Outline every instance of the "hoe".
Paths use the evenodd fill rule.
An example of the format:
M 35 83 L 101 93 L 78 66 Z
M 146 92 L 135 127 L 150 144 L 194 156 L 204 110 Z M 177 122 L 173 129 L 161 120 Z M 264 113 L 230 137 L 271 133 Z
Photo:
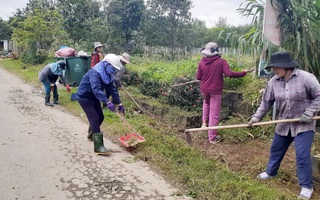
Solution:
M 191 132 L 192 133 L 201 131 L 214 130 L 228 129 L 237 128 L 246 128 L 251 127 L 247 124 L 239 124 L 235 125 L 230 125 L 220 126 L 216 126 L 201 128 L 195 128 L 187 129 L 185 130 L 186 140 L 188 144 L 192 144 Z M 301 119 L 297 118 L 293 118 L 295 119 L 287 119 L 270 121 L 254 123 L 253 122 L 252 127 L 266 125 L 281 123 L 296 122 L 297 122 Z M 311 119 L 315 120 L 319 120 L 320 118 L 320 116 L 316 116 Z

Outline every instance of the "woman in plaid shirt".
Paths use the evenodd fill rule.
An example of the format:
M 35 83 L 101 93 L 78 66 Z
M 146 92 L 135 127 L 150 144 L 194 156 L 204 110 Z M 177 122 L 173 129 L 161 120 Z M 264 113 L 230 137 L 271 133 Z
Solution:
M 300 118 L 300 122 L 284 123 L 277 124 L 270 152 L 270 158 L 265 172 L 260 173 L 257 178 L 263 180 L 269 179 L 276 176 L 282 160 L 290 144 L 294 141 L 295 145 L 297 169 L 297 174 L 301 191 L 299 195 L 299 199 L 310 199 L 312 195 L 313 191 L 311 153 L 311 149 L 314 137 L 316 121 L 311 119 L 317 113 L 320 108 L 320 86 L 318 81 L 314 75 L 298 69 L 299 64 L 291 59 L 291 55 L 287 52 L 278 52 L 271 55 L 271 64 L 265 68 L 272 68 L 276 75 L 269 81 L 263 96 L 262 102 L 256 112 L 249 121 L 249 125 L 260 121 L 263 117 L 271 108 L 275 101 L 279 115 L 279 119 L 285 119 Z

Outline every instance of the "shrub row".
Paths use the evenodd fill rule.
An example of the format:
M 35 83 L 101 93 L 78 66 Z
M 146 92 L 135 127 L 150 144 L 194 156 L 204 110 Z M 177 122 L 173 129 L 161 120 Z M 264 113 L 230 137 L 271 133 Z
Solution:
M 161 78 L 164 74 L 168 74 L 168 71 L 163 67 L 150 66 L 148 71 L 143 69 L 141 73 L 138 71 L 133 71 L 129 69 L 126 69 L 123 80 L 122 80 L 125 85 L 131 85 L 135 86 L 139 88 L 142 94 L 163 100 L 167 103 L 174 105 L 187 110 L 200 110 L 202 106 L 202 98 L 200 90 L 200 83 L 193 83 L 180 86 L 174 87 L 175 84 L 183 83 L 195 80 L 195 71 L 190 69 L 188 74 L 184 74 L 172 79 Z M 244 78 L 225 78 L 224 83 L 224 88 L 228 90 L 235 90 L 246 82 Z M 234 59 L 229 58 L 228 60 L 230 67 L 233 71 L 241 71 L 237 65 Z M 171 66 L 168 70 L 172 70 Z

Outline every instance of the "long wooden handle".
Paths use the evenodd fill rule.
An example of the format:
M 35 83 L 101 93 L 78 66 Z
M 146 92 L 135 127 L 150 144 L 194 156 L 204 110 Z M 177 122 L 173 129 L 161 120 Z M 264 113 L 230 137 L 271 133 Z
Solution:
M 123 115 L 117 112 L 115 112 L 116 114 L 120 119 L 123 123 L 126 128 L 131 129 L 129 130 L 135 133 L 137 133 L 137 132 L 134 128 L 134 127 L 130 125 L 130 124 Z
M 130 98 L 136 105 L 142 112 L 143 110 L 143 109 L 135 100 L 125 88 L 122 88 L 123 90 Z
M 215 126 L 202 128 L 198 128 L 186 129 L 185 132 L 195 132 L 199 131 L 216 130 L 227 129 L 238 128 L 242 128 L 251 127 L 247 124 L 240 124 L 236 125 L 232 125 L 220 126 Z M 295 118 L 293 119 L 288 119 L 278 120 L 263 122 L 254 123 L 253 122 L 252 127 L 257 126 L 267 125 L 280 123 L 297 122 L 301 120 L 299 118 Z M 311 119 L 315 120 L 319 120 L 320 118 L 320 116 L 316 116 Z
M 173 87 L 175 87 L 189 84 L 200 82 L 199 80 L 192 80 L 194 81 L 184 82 L 186 83 L 181 83 L 173 85 Z

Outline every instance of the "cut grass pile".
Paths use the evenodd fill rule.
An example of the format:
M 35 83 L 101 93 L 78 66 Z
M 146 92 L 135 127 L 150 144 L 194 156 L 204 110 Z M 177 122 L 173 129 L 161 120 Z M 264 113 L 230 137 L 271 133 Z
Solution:
M 178 133 L 168 132 L 168 128 L 155 125 L 154 120 L 146 115 L 135 115 L 133 111 L 134 104 L 122 93 L 123 99 L 127 109 L 126 119 L 135 130 L 147 139 L 144 143 L 139 144 L 134 154 L 138 158 L 145 160 L 171 180 L 182 184 L 186 190 L 186 194 L 192 197 L 200 199 L 251 199 L 258 200 L 295 199 L 295 197 L 282 189 L 270 186 L 252 179 L 246 175 L 230 171 L 227 167 L 218 161 L 209 159 L 199 150 L 188 145 L 178 137 Z M 0 65 L 10 71 L 16 74 L 24 80 L 33 84 L 39 84 L 37 76 L 38 71 L 45 65 L 34 66 L 23 69 L 22 63 L 18 60 L 6 60 L 0 61 Z M 128 126 L 125 126 L 118 116 L 105 110 L 105 120 L 102 129 L 107 130 L 107 135 L 114 139 L 127 133 L 132 133 L 132 129 Z M 61 105 L 66 108 L 69 112 L 86 120 L 85 116 L 77 102 L 70 101 L 70 94 L 66 93 L 64 88 L 59 91 Z M 73 87 L 72 92 L 77 90 Z M 83 135 L 85 139 L 85 135 L 85 129 Z

